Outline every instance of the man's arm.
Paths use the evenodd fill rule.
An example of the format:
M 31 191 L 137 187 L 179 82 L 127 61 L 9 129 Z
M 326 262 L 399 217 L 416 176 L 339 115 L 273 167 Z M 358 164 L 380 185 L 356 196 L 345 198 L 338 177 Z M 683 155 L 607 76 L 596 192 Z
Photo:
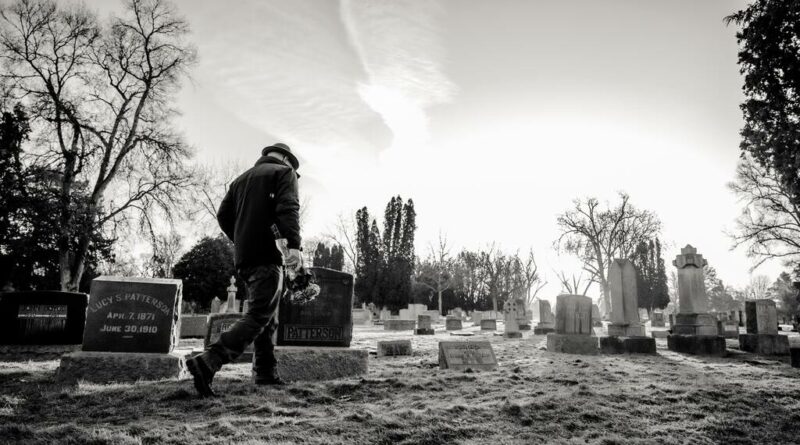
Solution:
M 217 219 L 220 227 L 226 235 L 231 241 L 234 241 L 235 225 L 235 202 L 231 187 L 229 187 L 227 192 L 221 203 L 217 213 Z
M 299 249 L 301 244 L 301 240 L 299 218 L 299 211 L 298 184 L 296 175 L 294 171 L 290 169 L 286 169 L 281 175 L 277 183 L 277 189 L 275 193 L 276 207 L 275 206 L 276 223 L 282 236 L 287 239 L 287 247 L 290 249 Z

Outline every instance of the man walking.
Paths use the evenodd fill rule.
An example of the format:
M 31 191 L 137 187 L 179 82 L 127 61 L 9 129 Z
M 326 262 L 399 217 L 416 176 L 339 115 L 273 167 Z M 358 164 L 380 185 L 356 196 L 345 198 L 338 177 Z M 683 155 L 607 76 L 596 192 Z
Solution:
M 255 384 L 263 385 L 284 384 L 277 371 L 277 361 L 274 354 L 278 319 L 278 307 L 283 287 L 283 264 L 296 271 L 302 267 L 302 257 L 300 251 L 299 203 L 297 178 L 298 160 L 286 144 L 278 143 L 264 148 L 256 164 L 233 181 L 219 208 L 217 216 L 219 224 L 225 234 L 234 242 L 236 271 L 246 285 L 248 297 L 248 312 L 201 354 L 188 360 L 186 364 L 194 379 L 194 384 L 201 396 L 215 396 L 211 386 L 214 374 L 224 365 L 236 359 L 250 343 L 254 343 L 253 374 Z M 271 229 L 274 224 L 287 241 L 288 255 L 284 260 Z

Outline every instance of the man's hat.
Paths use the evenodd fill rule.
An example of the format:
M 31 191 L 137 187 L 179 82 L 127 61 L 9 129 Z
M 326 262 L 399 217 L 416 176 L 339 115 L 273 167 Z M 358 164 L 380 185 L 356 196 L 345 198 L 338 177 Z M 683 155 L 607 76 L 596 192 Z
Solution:
M 287 145 L 279 142 L 269 146 L 262 149 L 262 155 L 265 156 L 271 152 L 277 152 L 282 154 L 288 157 L 294 169 L 297 170 L 299 167 L 299 162 L 295 155 L 291 151 L 290 147 Z

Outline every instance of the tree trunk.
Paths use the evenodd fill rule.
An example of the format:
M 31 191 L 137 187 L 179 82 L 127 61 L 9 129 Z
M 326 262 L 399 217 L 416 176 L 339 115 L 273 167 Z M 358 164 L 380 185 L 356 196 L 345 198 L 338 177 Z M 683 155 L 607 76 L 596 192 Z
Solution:
M 442 292 L 440 289 L 438 292 L 438 308 L 440 315 L 444 315 L 443 311 L 443 307 Z

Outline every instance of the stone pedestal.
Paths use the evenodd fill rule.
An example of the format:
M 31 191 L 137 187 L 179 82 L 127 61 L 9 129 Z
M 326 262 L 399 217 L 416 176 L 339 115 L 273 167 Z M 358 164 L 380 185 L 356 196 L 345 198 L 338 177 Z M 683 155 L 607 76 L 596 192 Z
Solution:
M 800 347 L 791 347 L 790 350 L 790 363 L 792 367 L 796 368 L 800 368 Z
M 726 343 L 723 337 L 716 335 L 694 335 L 672 334 L 667 337 L 669 350 L 677 352 L 700 355 L 705 355 L 724 356 L 726 352 Z
M 504 338 L 522 338 L 523 334 L 519 331 L 509 331 L 511 332 L 506 332 L 503 334 Z
M 778 334 L 739 334 L 739 341 L 740 349 L 744 351 L 766 355 L 785 355 L 789 354 L 789 342 L 787 336 Z
M 712 336 L 718 335 L 717 321 L 712 315 L 705 313 L 680 313 L 675 315 L 675 323 L 672 328 L 672 334 L 689 335 Z
M 575 334 L 565 334 L 549 333 L 547 336 L 547 350 L 551 352 L 555 352 L 575 354 L 582 354 L 593 355 L 598 353 L 598 338 L 594 336 Z
M 608 325 L 608 336 L 615 337 L 645 337 L 645 329 L 643 325 L 639 324 L 630 324 L 626 325 L 620 324 L 615 324 L 613 323 Z
M 412 355 L 412 345 L 410 340 L 389 340 L 385 341 L 377 341 L 377 357 L 388 356 L 403 356 Z
M 656 354 L 656 348 L 655 339 L 641 336 L 635 337 L 622 337 L 608 336 L 599 338 L 600 352 L 606 354 L 640 353 L 647 354 Z
M 544 335 L 555 331 L 555 323 L 544 323 L 540 322 L 534 327 L 533 331 L 534 335 Z
M 416 320 L 408 320 L 392 319 L 384 320 L 384 331 L 395 331 L 414 330 L 416 327 Z
M 183 357 L 175 353 L 132 353 L 84 351 L 79 351 L 63 355 L 57 373 L 57 379 L 62 382 L 70 383 L 82 380 L 97 383 L 126 382 L 133 382 L 139 380 L 156 380 L 178 378 L 182 376 L 184 368 Z
M 304 347 L 286 346 L 275 348 L 275 355 L 278 362 L 278 370 L 281 378 L 288 382 L 301 381 L 311 381 L 326 380 L 356 376 L 366 374 L 368 365 L 368 350 L 354 349 L 343 347 Z

